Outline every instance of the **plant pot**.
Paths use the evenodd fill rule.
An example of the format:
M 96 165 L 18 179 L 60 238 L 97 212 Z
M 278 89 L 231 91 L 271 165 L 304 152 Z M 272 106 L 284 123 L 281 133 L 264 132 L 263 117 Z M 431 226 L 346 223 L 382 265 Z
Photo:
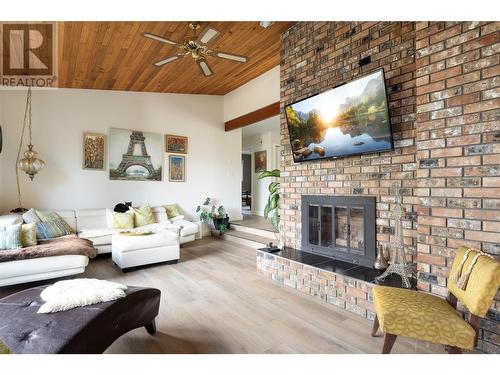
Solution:
M 222 233 L 229 229 L 230 229 L 229 217 L 225 217 L 227 218 L 214 218 L 213 221 L 215 229 L 219 231 L 221 235 Z M 224 230 L 220 230 L 221 226 L 225 227 L 224 228 Z

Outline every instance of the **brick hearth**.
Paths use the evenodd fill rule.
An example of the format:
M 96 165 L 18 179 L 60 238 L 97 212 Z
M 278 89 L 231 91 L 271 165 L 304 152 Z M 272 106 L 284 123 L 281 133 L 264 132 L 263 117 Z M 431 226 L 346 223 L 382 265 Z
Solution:
M 403 196 L 403 203 L 408 213 L 404 226 L 404 242 L 408 258 L 416 262 L 419 270 L 418 289 L 443 296 L 446 292 L 447 277 L 457 247 L 461 245 L 477 247 L 494 254 L 500 254 L 500 101 L 498 97 L 500 42 L 499 23 L 471 22 L 299 22 L 281 36 L 281 79 L 282 191 L 281 228 L 286 246 L 301 249 L 301 195 L 375 195 L 377 202 L 377 243 L 384 246 L 391 242 L 395 223 L 389 218 L 397 196 Z M 382 67 L 385 71 L 391 121 L 394 133 L 395 150 L 391 152 L 295 164 L 292 158 L 283 106 L 344 83 Z M 298 276 L 305 274 L 322 283 L 316 293 L 303 281 L 301 289 L 321 298 L 323 285 L 327 302 L 330 285 L 339 285 L 340 292 L 329 294 L 351 311 L 370 318 L 370 285 L 351 281 L 326 273 L 311 274 L 309 268 L 297 266 Z M 477 349 L 487 352 L 500 353 L 500 295 L 497 295 L 481 332 Z M 368 56 L 372 59 L 369 64 L 359 68 L 359 60 Z

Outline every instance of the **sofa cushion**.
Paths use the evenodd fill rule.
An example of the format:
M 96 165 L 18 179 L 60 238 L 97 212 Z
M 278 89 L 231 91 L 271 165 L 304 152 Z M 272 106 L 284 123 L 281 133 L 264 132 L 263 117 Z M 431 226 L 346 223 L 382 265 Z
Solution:
M 0 250 L 5 250 L 18 249 L 22 248 L 22 233 L 21 224 L 13 224 L 15 225 L 0 226 Z
M 29 224 L 30 223 L 35 223 L 41 221 L 37 214 L 35 209 L 33 208 L 30 209 L 22 215 L 22 219 L 23 219 L 25 223 Z
M 153 213 L 150 206 L 148 205 L 144 205 L 146 206 L 138 207 L 140 208 L 131 207 L 129 211 L 134 213 L 134 221 L 135 227 L 139 227 L 150 224 L 154 224 L 155 223 L 155 219 L 153 215 Z
M 80 232 L 79 235 L 80 238 L 85 238 L 91 240 L 94 246 L 99 246 L 112 244 L 111 243 L 113 233 L 118 233 L 119 229 L 101 228 L 96 229 L 85 229 Z
M 37 245 L 36 228 L 36 223 L 32 223 L 28 224 L 23 224 L 21 228 L 22 230 L 22 246 L 24 247 L 33 246 Z
M 160 231 L 150 235 L 140 236 L 127 236 L 117 233 L 112 236 L 113 251 L 118 250 L 123 252 L 160 247 L 179 244 L 178 236 L 174 233 L 170 231 Z

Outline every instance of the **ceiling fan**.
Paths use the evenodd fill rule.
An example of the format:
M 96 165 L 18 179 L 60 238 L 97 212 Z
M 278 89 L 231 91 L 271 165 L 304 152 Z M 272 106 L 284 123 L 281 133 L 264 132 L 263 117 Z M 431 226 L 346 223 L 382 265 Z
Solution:
M 218 37 L 221 33 L 213 27 L 208 27 L 198 36 L 197 31 L 200 27 L 199 22 L 190 22 L 189 27 L 194 31 L 182 39 L 184 40 L 180 43 L 148 32 L 142 34 L 144 37 L 178 47 L 177 53 L 169 57 L 167 57 L 153 63 L 155 66 L 160 67 L 180 59 L 189 55 L 194 59 L 204 76 L 209 77 L 214 74 L 206 59 L 207 56 L 216 57 L 237 62 L 244 63 L 248 61 L 249 57 L 209 49 L 207 45 Z

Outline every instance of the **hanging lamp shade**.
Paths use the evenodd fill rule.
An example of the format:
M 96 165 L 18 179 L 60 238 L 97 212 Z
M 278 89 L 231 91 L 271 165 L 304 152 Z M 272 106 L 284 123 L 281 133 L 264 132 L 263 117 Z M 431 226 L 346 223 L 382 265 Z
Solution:
M 24 153 L 24 158 L 20 159 L 17 164 L 18 168 L 23 171 L 29 176 L 30 180 L 33 180 L 34 176 L 45 167 L 45 162 L 42 160 L 37 158 L 37 152 L 33 150 L 33 145 L 29 143 L 28 148 Z

